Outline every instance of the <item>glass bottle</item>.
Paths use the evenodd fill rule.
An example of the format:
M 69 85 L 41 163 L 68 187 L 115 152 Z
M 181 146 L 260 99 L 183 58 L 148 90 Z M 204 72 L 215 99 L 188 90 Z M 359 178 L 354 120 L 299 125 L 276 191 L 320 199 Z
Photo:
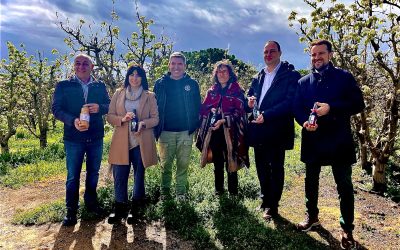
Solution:
M 257 101 L 256 99 L 254 103 L 253 112 L 252 110 L 254 120 L 256 120 L 260 114 L 260 111 L 258 107 Z
M 81 109 L 80 117 L 79 120 L 80 120 L 79 125 L 80 127 L 88 129 L 89 128 L 90 116 L 89 111 L 89 107 L 85 106 L 84 105 Z
M 210 126 L 214 126 L 214 125 L 217 121 L 217 111 L 218 110 L 214 109 L 210 112 L 212 113 L 211 116 L 210 122 Z
M 318 106 L 316 102 L 315 102 L 311 111 L 310 116 L 309 114 L 308 124 L 311 126 L 316 126 L 317 120 L 317 115 L 316 111 L 318 108 Z
M 138 118 L 136 113 L 136 109 L 133 109 L 134 118 L 130 121 L 131 123 L 131 131 L 133 132 L 137 132 L 138 130 L 138 122 L 139 124 Z

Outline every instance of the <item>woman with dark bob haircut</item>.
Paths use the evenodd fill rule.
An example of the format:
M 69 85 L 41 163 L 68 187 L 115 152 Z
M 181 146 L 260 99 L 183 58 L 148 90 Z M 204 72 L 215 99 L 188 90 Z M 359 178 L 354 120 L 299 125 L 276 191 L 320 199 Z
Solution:
M 158 109 L 154 92 L 149 92 L 146 73 L 140 66 L 134 65 L 128 68 L 125 79 L 124 87 L 117 89 L 111 100 L 107 117 L 107 121 L 114 126 L 114 130 L 110 148 L 108 161 L 111 165 L 114 179 L 115 197 L 115 201 L 114 212 L 109 216 L 108 221 L 111 224 L 119 222 L 127 216 L 128 207 L 128 180 L 131 164 L 133 167 L 134 175 L 134 186 L 132 196 L 131 208 L 128 216 L 127 223 L 132 224 L 138 212 L 144 204 L 145 198 L 145 187 L 144 182 L 145 168 L 157 164 L 157 156 L 155 140 L 153 129 L 159 121 Z
M 247 117 L 245 109 L 246 100 L 243 91 L 237 81 L 237 77 L 229 60 L 222 60 L 215 64 L 212 76 L 212 85 L 208 91 L 200 109 L 201 124 L 197 139 L 196 145 L 201 152 L 201 167 L 212 161 L 214 165 L 215 183 L 215 193 L 218 195 L 224 193 L 224 168 L 226 169 L 228 178 L 228 190 L 231 195 L 237 195 L 238 191 L 238 180 L 237 171 L 244 166 L 249 166 L 248 146 L 245 142 L 245 134 L 247 123 Z

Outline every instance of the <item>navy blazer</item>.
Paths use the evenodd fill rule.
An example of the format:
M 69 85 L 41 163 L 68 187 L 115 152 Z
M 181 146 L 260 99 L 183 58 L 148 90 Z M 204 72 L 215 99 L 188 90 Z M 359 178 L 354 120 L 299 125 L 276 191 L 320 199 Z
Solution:
M 87 102 L 85 102 L 83 91 L 81 84 L 73 78 L 59 82 L 56 86 L 53 97 L 52 110 L 54 117 L 64 123 L 64 134 L 63 139 L 68 141 L 77 142 L 85 142 L 100 139 L 104 137 L 104 124 L 102 116 L 108 113 L 110 99 L 104 83 L 95 81 L 89 85 L 88 91 Z M 76 129 L 74 125 L 74 120 L 80 116 L 81 107 L 86 103 L 97 103 L 99 106 L 99 112 L 95 114 L 90 114 L 89 130 L 81 132 Z
M 300 73 L 294 70 L 294 66 L 285 61 L 281 63 L 281 65 L 272 83 L 260 105 L 260 111 L 263 113 L 264 123 L 260 124 L 255 124 L 250 122 L 248 127 L 249 131 L 249 143 L 251 146 L 264 145 L 271 145 L 271 147 L 277 147 L 285 149 L 292 149 L 294 145 L 294 119 L 292 111 L 292 101 L 293 101 L 298 81 L 301 76 Z M 265 75 L 264 68 L 253 79 L 250 88 L 248 92 L 248 96 L 253 96 L 260 97 Z M 252 114 L 249 120 L 253 120 Z
M 330 110 L 328 114 L 317 119 L 318 127 L 316 131 L 310 132 L 303 128 L 302 133 L 301 159 L 304 163 L 321 165 L 344 164 L 353 164 L 356 160 L 355 147 L 351 130 L 350 117 L 360 112 L 365 108 L 362 93 L 353 76 L 349 72 L 336 68 L 331 63 L 328 68 L 322 75 L 315 72 L 309 74 L 300 79 L 296 93 L 293 107 L 296 120 L 301 126 L 307 120 L 314 102 L 321 102 L 330 104 Z

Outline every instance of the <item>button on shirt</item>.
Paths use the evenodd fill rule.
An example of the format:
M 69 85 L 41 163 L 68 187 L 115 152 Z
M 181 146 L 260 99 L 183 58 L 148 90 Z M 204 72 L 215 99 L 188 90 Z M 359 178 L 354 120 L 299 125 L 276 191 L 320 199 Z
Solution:
M 281 62 L 279 62 L 279 64 L 270 72 L 268 72 L 267 67 L 263 69 L 265 73 L 264 81 L 261 92 L 261 95 L 258 102 L 258 107 L 260 107 L 263 100 L 269 88 L 270 88 L 274 78 L 281 65 Z

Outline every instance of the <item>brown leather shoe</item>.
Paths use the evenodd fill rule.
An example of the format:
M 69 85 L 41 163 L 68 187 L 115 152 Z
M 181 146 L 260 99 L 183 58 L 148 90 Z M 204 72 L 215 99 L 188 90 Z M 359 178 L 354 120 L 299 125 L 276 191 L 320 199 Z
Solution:
M 306 213 L 306 217 L 304 221 L 297 224 L 297 229 L 303 231 L 303 232 L 307 232 L 311 230 L 312 228 L 317 226 L 320 225 L 320 220 L 319 222 L 318 216 L 310 216 L 307 214 Z
M 350 232 L 342 231 L 341 234 L 341 245 L 340 245 L 342 249 L 357 249 L 358 245 L 357 241 L 355 241 L 353 237 L 352 232 Z
M 278 209 L 276 208 L 265 208 L 263 215 L 263 217 L 265 220 L 269 220 L 275 216 L 278 215 Z

